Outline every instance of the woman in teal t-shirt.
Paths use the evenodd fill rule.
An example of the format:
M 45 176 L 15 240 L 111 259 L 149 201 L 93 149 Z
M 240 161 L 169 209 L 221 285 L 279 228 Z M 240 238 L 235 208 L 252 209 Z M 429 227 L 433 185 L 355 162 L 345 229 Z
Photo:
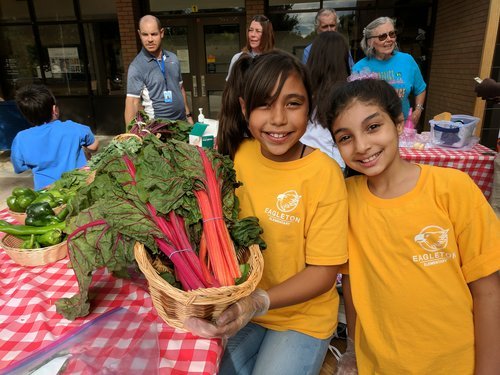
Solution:
M 409 95 L 412 93 L 415 97 L 415 105 L 412 111 L 412 119 L 414 124 L 418 124 L 422 111 L 423 112 L 426 93 L 426 86 L 419 68 L 412 56 L 397 50 L 396 35 L 394 20 L 388 17 L 379 17 L 366 26 L 363 32 L 363 37 L 360 44 L 366 56 L 352 67 L 353 73 L 363 75 L 365 74 L 376 73 L 379 78 L 385 80 L 394 87 L 402 101 L 403 111 L 406 120 L 410 111 L 410 106 Z

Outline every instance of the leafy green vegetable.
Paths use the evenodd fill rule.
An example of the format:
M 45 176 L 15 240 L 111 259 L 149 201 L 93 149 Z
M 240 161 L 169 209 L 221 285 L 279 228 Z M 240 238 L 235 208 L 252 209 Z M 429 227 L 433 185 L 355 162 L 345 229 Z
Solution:
M 142 143 L 141 139 L 134 137 L 130 137 L 122 140 L 112 139 L 106 147 L 98 153 L 92 156 L 92 157 L 88 162 L 88 166 L 93 170 L 98 169 L 103 161 L 108 160 L 113 157 L 118 157 L 124 155 L 132 155 L 137 153 L 141 148 Z
M 54 182 L 54 188 L 60 189 L 64 189 L 76 191 L 87 184 L 87 180 L 91 172 L 90 170 L 86 169 L 74 169 L 76 170 L 68 171 L 63 173 L 60 179 Z
M 79 317 L 88 315 L 90 308 L 88 294 L 92 278 L 92 272 L 96 269 L 105 267 L 112 272 L 121 276 L 128 275 L 127 270 L 134 261 L 133 248 L 135 241 L 116 232 L 103 220 L 96 217 L 101 215 L 101 206 L 106 202 L 100 202 L 95 205 L 92 210 L 83 211 L 70 222 L 69 227 L 71 234 L 68 240 L 69 252 L 73 269 L 77 277 L 80 293 L 70 298 L 62 298 L 56 301 L 56 310 L 68 319 L 73 320 Z
M 266 244 L 260 236 L 263 232 L 262 228 L 259 225 L 259 219 L 256 217 L 247 217 L 241 219 L 233 224 L 231 228 L 231 236 L 239 247 L 248 247 L 253 244 L 258 244 L 261 250 L 268 248 Z
M 189 122 L 180 120 L 172 120 L 160 118 L 152 119 L 143 111 L 139 111 L 137 115 L 127 127 L 127 132 L 143 137 L 149 134 L 155 135 L 159 139 L 164 142 L 171 139 L 177 140 L 183 142 L 188 142 L 189 136 L 193 126 Z
M 203 166 L 196 147 L 171 139 L 166 144 L 153 135 L 145 135 L 139 149 L 131 148 L 106 153 L 97 163 L 93 182 L 80 188 L 74 197 L 70 200 L 67 232 L 70 233 L 68 240 L 70 258 L 78 280 L 80 293 L 68 299 L 63 299 L 56 302 L 57 311 L 70 320 L 89 313 L 89 291 L 93 270 L 106 266 L 114 274 L 124 274 L 129 267 L 135 266 L 133 247 L 136 241 L 142 243 L 154 254 L 161 254 L 156 239 L 169 241 L 158 227 L 146 205 L 154 206 L 157 214 L 167 218 L 169 213 L 173 211 L 184 219 L 190 242 L 195 247 L 199 244 L 202 231 L 201 215 L 193 191 L 202 187 Z M 223 181 L 222 190 L 223 213 L 226 224 L 230 230 L 234 226 L 238 227 L 238 202 L 234 192 L 238 184 L 231 160 L 213 150 L 207 150 L 208 157 L 219 173 L 218 177 Z M 261 230 L 256 220 L 250 220 L 245 224 L 251 235 L 246 234 L 244 239 L 232 238 L 239 245 L 263 242 L 259 237 Z M 135 178 L 128 172 L 126 160 L 131 161 L 135 167 Z M 244 230 L 240 229 L 236 234 L 240 235 Z M 257 236 L 252 239 L 251 234 Z

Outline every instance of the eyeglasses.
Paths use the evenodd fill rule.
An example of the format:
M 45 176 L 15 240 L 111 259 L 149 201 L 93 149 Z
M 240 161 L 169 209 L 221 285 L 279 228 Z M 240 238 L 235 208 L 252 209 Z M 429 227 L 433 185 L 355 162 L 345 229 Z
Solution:
M 379 41 L 384 41 L 389 37 L 393 39 L 396 38 L 397 34 L 396 31 L 391 31 L 388 33 L 386 33 L 374 36 L 369 37 L 368 39 L 377 38 L 378 38 Z

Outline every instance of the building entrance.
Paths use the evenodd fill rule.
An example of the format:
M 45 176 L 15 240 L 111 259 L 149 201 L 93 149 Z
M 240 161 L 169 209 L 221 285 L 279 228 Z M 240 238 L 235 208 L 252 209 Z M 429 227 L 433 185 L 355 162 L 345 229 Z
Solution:
M 236 53 L 240 51 L 245 42 L 245 16 L 217 16 L 205 15 L 201 17 L 195 17 L 171 19 L 160 18 L 165 30 L 165 35 L 163 41 L 164 48 L 175 53 L 179 57 L 184 85 L 195 121 L 199 112 L 198 108 L 202 108 L 206 118 L 217 118 L 219 114 L 222 94 L 231 58 Z

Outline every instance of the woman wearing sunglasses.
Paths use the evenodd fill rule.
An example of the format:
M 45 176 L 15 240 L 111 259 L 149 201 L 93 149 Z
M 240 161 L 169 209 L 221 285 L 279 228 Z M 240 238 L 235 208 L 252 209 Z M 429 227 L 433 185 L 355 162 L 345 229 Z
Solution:
M 397 36 L 394 20 L 388 17 L 379 17 L 365 27 L 360 45 L 364 52 L 367 56 L 355 64 L 352 69 L 354 74 L 375 73 L 382 79 L 386 81 L 394 87 L 402 101 L 403 111 L 406 120 L 410 111 L 410 106 L 409 95 L 413 93 L 415 106 L 412 110 L 412 122 L 417 125 L 423 110 L 426 93 L 426 86 L 419 68 L 413 57 L 409 54 L 399 51 L 396 40 Z

